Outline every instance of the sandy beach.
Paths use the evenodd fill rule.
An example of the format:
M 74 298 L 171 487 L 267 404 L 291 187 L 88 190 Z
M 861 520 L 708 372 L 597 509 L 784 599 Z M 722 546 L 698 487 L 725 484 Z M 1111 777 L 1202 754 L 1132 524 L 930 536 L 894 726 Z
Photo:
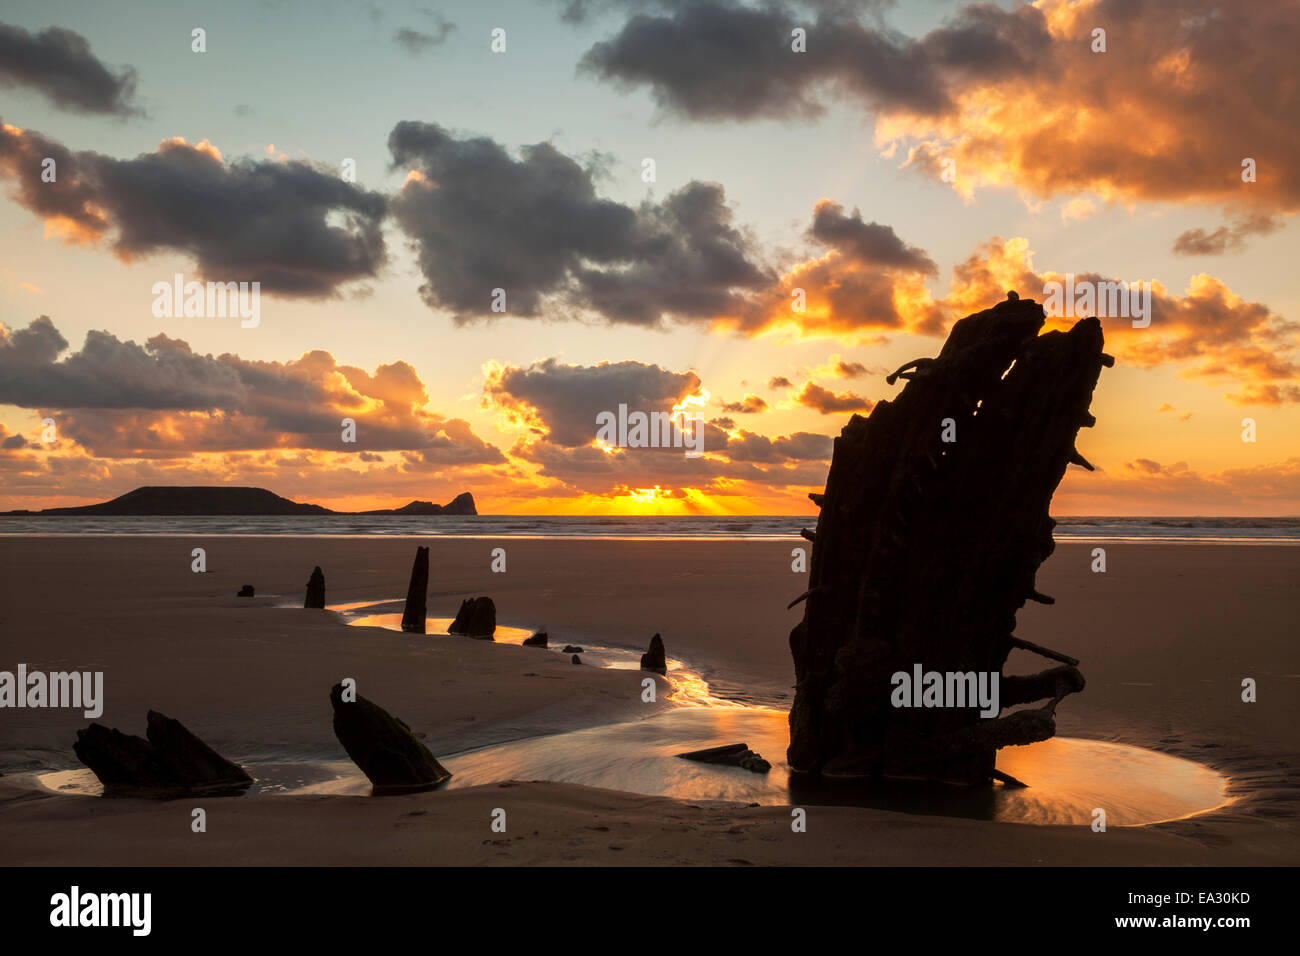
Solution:
M 100 800 L 54 793 L 35 784 L 33 773 L 77 768 L 71 742 L 88 721 L 78 710 L 0 710 L 0 864 L 675 864 L 810 864 L 1293 865 L 1299 862 L 1300 651 L 1294 641 L 1294 586 L 1300 574 L 1300 547 L 1107 543 L 1108 572 L 1090 572 L 1092 544 L 1061 543 L 1037 579 L 1056 604 L 1022 609 L 1017 634 L 1080 658 L 1089 686 L 1061 705 L 1059 735 L 1129 744 L 1201 762 L 1229 778 L 1228 805 L 1184 819 L 1142 827 L 1033 826 L 851 807 L 814 807 L 806 834 L 791 832 L 789 807 L 722 805 L 558 783 L 518 781 L 396 797 L 295 794 L 206 799 L 210 831 L 200 839 L 188 829 L 192 801 Z M 97 536 L 0 538 L 0 669 L 103 670 L 106 703 L 99 722 L 141 735 L 149 708 L 177 718 L 225 756 L 242 763 L 345 760 L 332 731 L 328 688 L 342 678 L 407 722 L 438 757 L 502 742 L 648 718 L 677 706 L 665 678 L 655 704 L 642 701 L 641 671 L 572 665 L 566 655 L 512 645 L 345 626 L 339 614 L 296 608 L 313 565 L 324 568 L 330 605 L 401 598 L 416 543 L 431 546 L 429 615 L 451 617 L 464 596 L 492 595 L 501 625 L 549 629 L 552 647 L 589 642 L 640 649 L 659 631 L 671 656 L 691 663 L 719 697 L 787 709 L 794 677 L 786 636 L 800 614 L 784 605 L 804 588 L 804 575 L 790 571 L 792 541 Z M 507 833 L 490 831 L 490 812 L 500 806 L 510 813 Z M 1007 672 L 1030 672 L 1039 661 L 1017 651 Z M 190 571 L 194 547 L 207 549 L 207 573 Z M 1240 701 L 1244 677 L 1257 680 L 1258 702 Z M 507 550 L 507 572 L 489 570 L 495 546 Z M 253 600 L 234 597 L 249 582 L 258 590 Z

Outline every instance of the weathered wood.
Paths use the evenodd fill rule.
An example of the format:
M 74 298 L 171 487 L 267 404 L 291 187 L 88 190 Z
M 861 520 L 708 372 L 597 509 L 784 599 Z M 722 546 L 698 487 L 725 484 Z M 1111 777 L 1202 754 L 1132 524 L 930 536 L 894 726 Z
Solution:
M 493 640 L 496 627 L 496 612 L 494 603 L 490 597 L 482 596 L 463 600 L 455 618 L 448 628 L 448 634 L 462 635 L 480 639 Z
M 1012 636 L 1008 640 L 1010 647 L 1022 649 L 1069 665 L 1078 666 L 1080 661 L 1075 658 L 1020 638 Z
M 321 568 L 317 565 L 311 573 L 306 589 L 304 608 L 324 609 L 325 605 L 325 581 Z
M 1092 420 L 1088 408 L 1104 362 L 1100 322 L 1082 319 L 1071 330 L 1039 334 L 1046 318 L 1040 304 L 1011 295 L 1004 303 L 956 322 L 938 357 L 902 366 L 907 384 L 894 399 L 879 402 L 867 419 L 855 414 L 836 440 L 825 493 L 809 495 L 821 508 L 813 544 L 804 617 L 789 635 L 797 678 L 788 760 L 795 773 L 913 777 L 971 784 L 992 782 L 997 747 L 1042 740 L 1055 733 L 1054 702 L 1044 707 L 984 719 L 976 706 L 898 707 L 891 702 L 892 676 L 921 664 L 926 672 L 1000 674 L 1011 647 L 1047 651 L 1014 638 L 1015 615 L 1027 599 L 1045 599 L 1033 586 L 1036 569 L 1054 550 L 1049 502 L 1071 459 L 1081 458 L 1073 446 L 1079 428 Z M 1035 683 L 1006 678 L 1015 694 L 1073 692 L 1073 675 L 1050 672 Z M 1047 655 L 1076 666 L 1075 660 L 1053 651 Z
M 429 547 L 418 546 L 411 573 L 401 626 L 403 632 L 426 633 L 427 601 L 427 593 L 429 569 Z
M 666 675 L 666 655 L 664 643 L 660 634 L 656 633 L 652 637 L 649 643 L 647 652 L 641 656 L 640 669 Z
M 1013 776 L 1002 771 L 995 769 L 992 773 L 993 778 L 1004 783 L 1007 787 L 1016 789 L 1025 788 L 1029 786 Z
M 707 763 L 739 767 L 757 773 L 768 773 L 772 765 L 760 755 L 748 748 L 747 743 L 741 743 L 726 745 L 689 752 L 677 754 L 678 758 Z
M 73 749 L 77 757 L 93 771 L 103 784 L 106 794 L 163 796 L 224 791 L 237 792 L 254 782 L 242 768 L 222 757 L 178 721 L 150 710 L 147 714 L 147 740 L 97 723 L 79 731 Z
M 344 687 L 340 682 L 331 688 L 330 698 L 333 711 L 333 729 L 341 745 L 379 792 L 432 789 L 445 783 L 452 776 L 403 721 L 390 714 L 382 707 L 359 695 L 345 700 Z

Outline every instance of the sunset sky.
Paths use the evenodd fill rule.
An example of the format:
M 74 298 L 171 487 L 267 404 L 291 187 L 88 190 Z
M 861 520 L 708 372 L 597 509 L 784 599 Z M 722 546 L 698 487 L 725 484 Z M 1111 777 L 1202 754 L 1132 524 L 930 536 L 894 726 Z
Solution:
M 1293 217 L 1300 208 L 1299 3 L 1217 0 L 1003 3 L 779 2 L 584 0 L 526 3 L 7 3 L 0 16 L 0 510 L 92 503 L 147 484 L 248 484 L 336 508 L 386 507 L 473 491 L 481 513 L 812 513 L 806 493 L 823 487 L 833 438 L 853 414 L 897 393 L 884 375 L 910 359 L 936 354 L 952 321 L 1018 293 L 1042 301 L 1044 281 L 1074 275 L 1154 284 L 1150 327 L 1102 318 L 1115 367 L 1104 372 L 1079 447 L 1098 471 L 1069 470 L 1052 506 L 1057 515 L 1283 515 L 1300 513 L 1300 294 Z M 619 406 L 661 411 L 704 395 L 704 457 L 672 449 L 604 449 L 596 444 L 596 414 Z M 261 282 L 260 324 L 244 329 L 236 317 L 155 317 L 153 285 L 184 279 Z M 342 418 L 356 420 L 356 444 L 341 441 Z M 794 29 L 806 30 L 806 53 L 791 50 Z M 1256 442 L 1242 441 L 1243 418 L 1255 420 Z M 495 288 L 505 289 L 506 312 L 491 311 Z M 792 310 L 793 290 L 806 290 L 806 312 Z M 206 53 L 192 51 L 194 29 L 205 30 Z M 42 181 L 44 159 L 55 159 L 56 181 Z

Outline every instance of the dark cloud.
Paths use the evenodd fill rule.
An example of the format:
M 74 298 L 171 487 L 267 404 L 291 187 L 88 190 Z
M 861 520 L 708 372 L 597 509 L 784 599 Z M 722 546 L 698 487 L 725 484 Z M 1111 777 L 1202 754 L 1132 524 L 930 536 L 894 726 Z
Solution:
M 840 359 L 835 361 L 835 371 L 838 376 L 846 378 L 857 378 L 866 375 L 868 371 L 867 367 L 863 363 L 857 362 L 851 362 Z
M 664 317 L 711 320 L 743 312 L 749 299 L 740 292 L 753 292 L 769 286 L 775 277 L 752 259 L 755 252 L 750 239 L 731 224 L 732 216 L 721 185 L 693 182 L 666 197 L 662 204 L 644 203 L 638 210 L 637 236 L 633 254 L 613 268 L 593 269 L 582 267 L 575 272 L 584 302 L 611 321 L 654 326 Z
M 264 449 L 319 449 L 346 452 L 410 450 L 426 462 L 449 464 L 492 464 L 505 462 L 499 450 L 475 436 L 466 422 L 427 412 L 428 394 L 413 367 L 401 361 L 377 367 L 373 373 L 337 363 L 331 354 L 317 349 L 289 362 L 250 361 L 228 353 L 217 357 L 194 353 L 186 342 L 160 334 L 139 345 L 100 331 L 89 332 L 81 350 L 58 359 L 69 344 L 45 316 L 14 332 L 0 326 L 0 404 L 58 412 L 61 432 L 101 457 L 179 457 L 200 452 Z M 351 416 L 357 423 L 357 444 L 341 443 L 341 420 Z
M 58 107 L 72 112 L 125 117 L 141 113 L 133 101 L 137 77 L 134 69 L 111 70 L 94 55 L 87 40 L 75 31 L 54 27 L 35 34 L 18 27 L 0 23 L 0 87 L 27 86 L 40 92 Z
M 722 187 L 693 181 L 659 203 L 647 202 L 635 208 L 597 196 L 591 171 L 545 142 L 522 148 L 519 160 L 488 138 L 458 139 L 435 124 L 401 122 L 388 139 L 394 167 L 414 170 L 392 206 L 398 223 L 414 243 L 425 283 L 420 290 L 428 305 L 453 310 L 459 322 L 492 317 L 493 289 L 504 289 L 506 315 L 537 316 L 546 304 L 593 312 L 610 322 L 655 325 L 666 317 L 710 320 L 742 306 L 738 291 L 760 288 L 772 278 L 752 260 L 751 240 L 733 226 Z
M 786 389 L 793 388 L 793 383 L 787 376 L 775 376 L 769 380 L 768 387 L 772 389 Z
M 813 409 L 822 414 L 850 412 L 869 412 L 873 406 L 873 402 L 850 391 L 842 392 L 835 392 L 812 381 L 807 381 L 793 398 L 797 403 Z
M 721 407 L 723 411 L 738 414 L 757 414 L 766 411 L 770 405 L 760 396 L 752 394 L 746 394 L 740 402 L 723 403 Z
M 936 264 L 923 250 L 902 241 L 890 226 L 864 222 L 858 210 L 847 216 L 842 205 L 826 198 L 816 202 L 807 237 L 828 248 L 825 254 L 796 263 L 760 295 L 752 297 L 742 318 L 732 324 L 754 335 L 771 328 L 796 329 L 801 336 L 825 335 L 858 340 L 876 336 L 882 329 L 936 335 L 943 330 L 944 314 L 925 287 L 926 278 L 938 272 Z
M 834 101 L 859 104 L 875 114 L 877 135 L 907 149 L 905 167 L 933 176 L 942 160 L 954 161 L 952 186 L 968 198 L 980 186 L 1012 187 L 1035 199 L 1090 193 L 1103 199 L 1225 202 L 1237 208 L 1287 214 L 1300 210 L 1300 169 L 1294 162 L 1300 88 L 1290 82 L 1300 21 L 1300 3 L 1237 3 L 1229 0 L 1121 0 L 1001 6 L 985 2 L 961 6 L 942 25 L 917 38 L 905 36 L 846 4 L 807 6 L 768 0 L 745 6 L 731 0 L 662 4 L 628 17 L 614 36 L 591 47 L 579 69 L 626 88 L 647 88 L 664 112 L 693 120 L 791 118 L 815 114 Z M 790 51 L 790 30 L 806 27 L 808 53 Z M 1092 30 L 1108 29 L 1108 52 L 1092 52 Z M 1239 175 L 1246 157 L 1258 163 L 1258 180 L 1243 183 Z
M 826 461 L 831 457 L 833 439 L 829 436 L 806 432 L 799 432 L 773 439 L 741 429 L 739 437 L 732 436 L 726 447 L 727 457 L 733 461 L 743 461 L 765 463 L 799 460 Z
M 856 208 L 851 216 L 845 215 L 843 205 L 829 200 L 821 200 L 815 206 L 813 220 L 808 232 L 810 237 L 825 245 L 838 250 L 856 263 L 932 275 L 938 275 L 938 266 L 923 250 L 907 244 L 889 227 L 875 222 L 865 223 Z
M 0 125 L 0 172 L 14 182 L 15 199 L 71 240 L 92 244 L 109 238 L 114 252 L 124 258 L 176 251 L 192 256 L 202 277 L 216 281 L 259 281 L 263 291 L 288 296 L 320 297 L 334 295 L 344 283 L 374 277 L 387 258 L 381 227 L 386 213 L 386 197 L 348 183 L 336 175 L 305 162 L 238 160 L 228 163 L 206 141 L 193 146 L 181 140 L 165 140 L 157 151 L 123 161 L 92 152 L 73 152 L 35 132 Z M 57 180 L 51 184 L 40 180 L 44 157 L 56 160 Z
M 0 327 L 0 403 L 30 408 L 117 408 L 194 410 L 238 407 L 248 394 L 235 369 L 211 359 L 198 356 L 163 335 L 150 340 L 144 348 L 102 331 L 89 331 L 82 349 L 61 361 L 55 360 L 69 345 L 48 317 L 41 316 L 24 329 L 7 332 Z
M 1172 251 L 1176 254 L 1205 256 L 1239 252 L 1245 249 L 1247 238 L 1256 235 L 1269 235 L 1282 227 L 1281 221 L 1267 214 L 1256 213 L 1242 216 L 1209 232 L 1201 228 L 1196 228 L 1185 231 L 1176 238 Z
M 942 115 L 955 108 L 949 90 L 976 80 L 1025 79 L 1042 69 L 1036 50 L 1049 39 L 1041 12 L 1028 5 L 1007 13 L 988 3 L 962 8 L 949 22 L 918 40 L 860 20 L 849 4 L 823 4 L 810 16 L 779 2 L 751 8 L 726 0 L 699 0 L 656 14 L 632 15 L 613 38 L 595 44 L 582 58 L 580 70 L 626 87 L 648 86 L 662 110 L 696 120 L 807 116 L 822 112 L 825 95 L 833 90 L 846 93 L 878 108 L 901 109 L 925 115 Z M 796 27 L 807 30 L 807 53 L 792 52 L 792 32 Z
M 403 27 L 397 30 L 394 35 L 394 41 L 407 52 L 413 55 L 418 55 L 429 49 L 442 45 L 457 28 L 456 24 L 449 21 L 435 11 L 423 10 L 422 12 L 433 22 L 432 32 Z
M 574 449 L 592 444 L 597 434 L 596 416 L 604 411 L 616 412 L 621 403 L 631 411 L 667 412 L 685 397 L 697 393 L 702 382 L 693 372 L 675 373 L 655 365 L 629 361 L 591 366 L 565 365 L 551 358 L 524 368 L 516 366 L 489 366 L 484 389 L 485 404 L 505 411 L 517 421 L 530 426 L 556 446 Z

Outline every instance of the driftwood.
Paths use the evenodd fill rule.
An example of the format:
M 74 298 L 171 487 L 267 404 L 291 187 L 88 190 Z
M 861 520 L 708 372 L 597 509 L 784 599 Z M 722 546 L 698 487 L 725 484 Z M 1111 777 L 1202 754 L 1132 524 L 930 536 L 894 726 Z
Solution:
M 401 625 L 402 631 L 422 634 L 426 632 L 427 594 L 429 567 L 429 549 L 425 547 L 417 547 L 417 553 L 414 560 Z
M 468 636 L 479 639 L 493 640 L 496 627 L 496 612 L 494 603 L 490 597 L 481 596 L 463 600 L 455 618 L 448 628 L 448 634 Z
M 877 404 L 868 419 L 855 415 L 836 440 L 825 493 L 809 495 L 821 509 L 813 544 L 803 619 L 789 635 L 798 683 L 790 720 L 789 764 L 796 773 L 834 776 L 909 777 L 972 784 L 992 782 L 997 748 L 1045 739 L 1055 733 L 1055 707 L 1063 697 L 1084 687 L 1077 659 L 1012 636 L 1016 613 L 1026 600 L 1052 601 L 1034 588 L 1036 569 L 1054 550 L 1049 502 L 1069 463 L 1087 464 L 1074 447 L 1077 430 L 1096 423 L 1087 410 L 1102 367 L 1111 365 L 1097 319 L 1081 319 L 1070 331 L 1038 334 L 1046 318 L 1040 305 L 1010 293 L 1006 301 L 956 322 L 938 357 L 913 361 L 889 377 L 908 381 L 897 397 Z M 927 672 L 994 675 L 1002 708 L 1051 697 L 1046 706 L 982 718 L 979 706 L 895 706 L 893 676 L 919 665 Z M 1030 677 L 1000 677 L 1009 652 L 1018 646 L 1064 664 Z
M 348 754 L 379 792 L 432 789 L 444 784 L 452 776 L 402 720 L 395 717 L 378 705 L 359 695 L 353 700 L 345 700 L 343 684 L 332 686 L 330 697 L 333 713 L 333 728 L 337 738 Z
M 647 652 L 640 657 L 640 669 L 666 675 L 666 654 L 664 645 L 661 635 L 657 633 L 652 636 L 649 643 Z
M 757 773 L 768 773 L 772 765 L 760 755 L 748 748 L 747 743 L 742 743 L 726 745 L 689 752 L 677 754 L 678 758 L 713 764 L 718 764 L 737 767 Z
M 304 608 L 324 609 L 325 605 L 325 581 L 321 568 L 316 566 L 310 576 L 306 588 Z
M 238 792 L 254 782 L 242 768 L 222 757 L 178 721 L 153 710 L 147 713 L 147 740 L 95 722 L 78 733 L 73 749 L 77 757 L 96 774 L 109 795 L 173 796 L 193 793 Z

